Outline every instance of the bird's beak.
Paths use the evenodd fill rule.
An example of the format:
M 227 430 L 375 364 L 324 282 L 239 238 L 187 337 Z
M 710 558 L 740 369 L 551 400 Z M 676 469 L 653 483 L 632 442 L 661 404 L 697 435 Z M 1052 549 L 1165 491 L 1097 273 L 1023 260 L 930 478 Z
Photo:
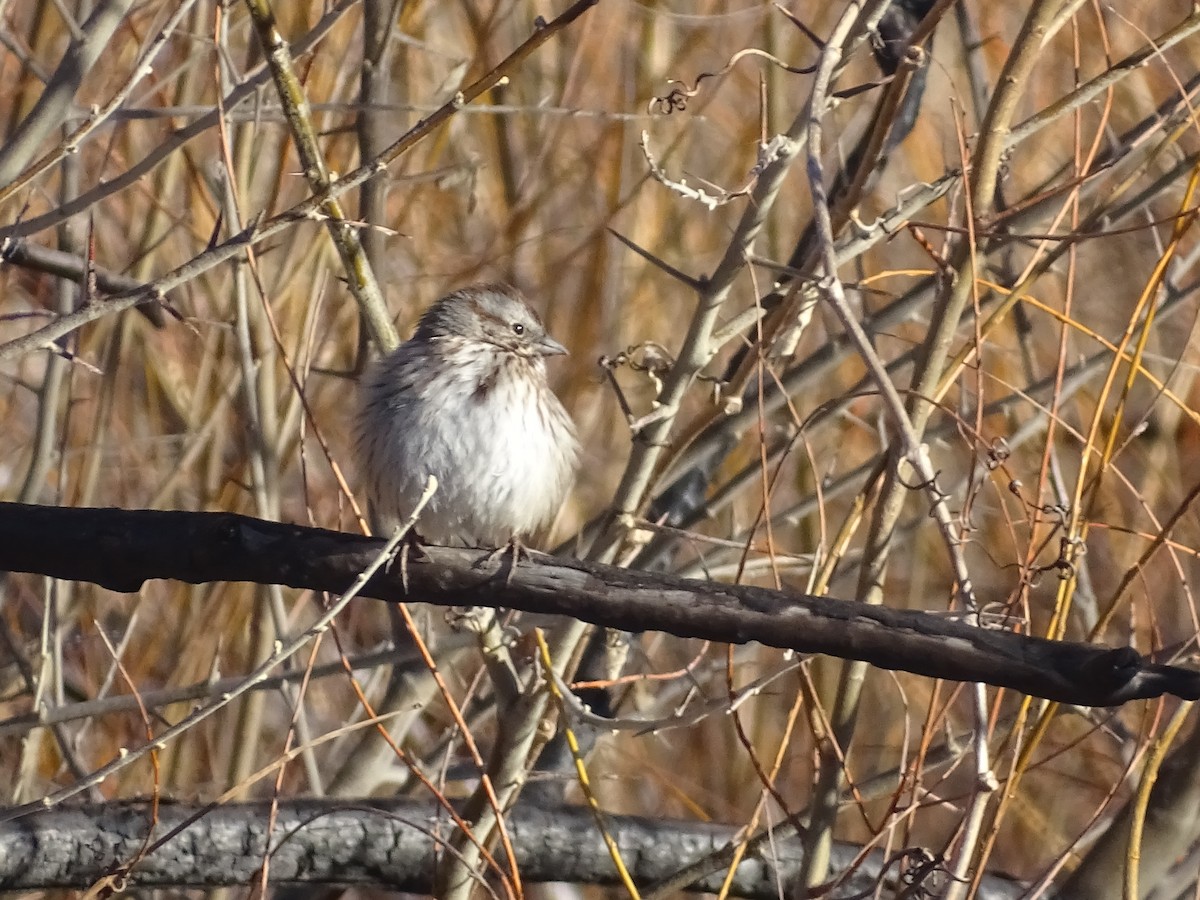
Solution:
M 568 354 L 567 348 L 557 341 L 548 335 L 544 335 L 538 343 L 537 346 L 540 353 L 545 356 L 558 355 L 564 355 Z

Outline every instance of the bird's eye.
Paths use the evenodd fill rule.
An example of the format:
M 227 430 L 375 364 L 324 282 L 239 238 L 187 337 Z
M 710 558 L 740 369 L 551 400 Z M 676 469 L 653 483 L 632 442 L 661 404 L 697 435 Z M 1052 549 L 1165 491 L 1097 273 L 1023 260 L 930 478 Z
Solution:
M 515 334 L 519 336 L 525 333 L 525 325 L 519 322 L 514 322 L 511 326 L 512 330 Z

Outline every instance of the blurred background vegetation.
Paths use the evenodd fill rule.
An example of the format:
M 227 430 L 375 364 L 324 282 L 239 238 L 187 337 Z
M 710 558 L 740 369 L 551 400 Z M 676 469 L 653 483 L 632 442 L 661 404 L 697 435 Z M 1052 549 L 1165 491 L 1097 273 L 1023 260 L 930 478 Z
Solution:
M 1200 143 L 1192 116 L 1200 38 L 1189 36 L 1130 72 L 1113 67 L 1192 15 L 1186 2 L 1064 5 L 1066 22 L 1041 49 L 1013 121 L 1020 124 L 1106 72 L 1120 72 L 1094 99 L 1063 111 L 1005 156 L 997 206 L 971 240 L 980 259 L 976 292 L 950 352 L 983 340 L 942 397 L 927 439 L 963 536 L 976 590 L 999 624 L 1044 635 L 1064 618 L 1067 637 L 1192 654 L 1200 523 L 1192 509 L 1200 435 L 1195 373 L 1194 174 Z M 668 177 L 715 195 L 752 184 L 761 142 L 784 130 L 809 100 L 812 78 L 741 50 L 754 47 L 795 69 L 813 64 L 820 49 L 774 4 L 758 2 L 603 0 L 477 101 L 465 106 L 377 177 L 363 244 L 402 339 L 428 304 L 454 287 L 489 278 L 520 284 L 571 354 L 550 376 L 581 431 L 585 464 L 547 545 L 568 542 L 608 506 L 630 453 L 630 427 L 599 358 L 671 361 L 695 312 L 696 291 L 616 241 L 610 228 L 693 278 L 714 270 L 748 201 L 737 196 L 711 209 L 652 176 L 642 142 Z M 351 531 L 361 527 L 336 472 L 358 490 L 348 444 L 358 373 L 369 352 L 339 258 L 322 223 L 309 218 L 169 291 L 159 325 L 133 311 L 102 317 L 62 339 L 60 352 L 35 351 L 0 363 L 0 498 L 50 504 L 230 511 Z M 235 106 L 222 99 L 264 63 L 246 7 L 196 0 L 122 104 L 68 154 L 55 149 L 119 90 L 180 0 L 126 4 L 96 65 L 81 75 L 69 111 L 0 190 L 0 238 L 63 251 L 142 283 L 158 278 L 258 219 L 282 213 L 311 195 L 271 79 Z M 892 436 L 862 363 L 822 304 L 791 353 L 769 352 L 761 370 L 771 384 L 823 350 L 829 362 L 788 382 L 788 405 L 731 427 L 703 487 L 713 507 L 655 558 L 670 570 L 853 596 L 875 485 L 867 476 Z M 0 717 L 65 708 L 107 695 L 197 685 L 244 672 L 313 618 L 322 597 L 249 585 L 152 583 L 137 595 L 13 576 L 0 586 Z M 346 174 L 494 66 L 558 8 L 545 2 L 395 2 L 382 65 L 364 66 L 363 3 L 276 3 L 329 170 Z M 765 823 L 808 806 L 815 777 L 814 723 L 837 684 L 837 666 L 823 660 L 783 677 L 737 709 L 678 730 L 601 737 L 590 763 L 607 810 L 747 823 L 768 795 Z M 1175 710 L 1167 700 L 1133 704 L 1117 712 L 1047 711 L 998 690 L 989 693 L 993 771 L 1011 794 L 989 806 L 979 864 L 1033 879 L 1070 866 L 1135 788 L 1143 755 Z M 201 798 L 408 790 L 408 773 L 383 746 L 367 768 L 343 726 L 363 716 L 346 674 L 336 668 L 306 686 L 253 694 L 163 748 L 160 769 L 139 764 L 99 787 L 97 796 Z M 959 686 L 871 670 L 845 772 L 862 793 L 847 795 L 837 837 L 884 846 L 943 846 L 955 839 L 972 785 L 969 694 Z M 915 129 L 886 159 L 843 237 L 961 165 L 1028 8 L 971 1 L 948 11 L 936 29 Z M 871 318 L 868 333 L 884 362 L 899 360 L 926 338 L 941 268 L 970 222 L 960 181 L 841 269 L 856 311 Z M 7 801 L 34 800 L 146 739 L 138 711 L 81 708 L 55 728 L 10 727 L 0 735 L 0 771 L 13 773 Z M 617 695 L 621 715 L 666 716 L 696 693 L 709 700 L 780 667 L 782 654 L 758 648 L 723 649 L 647 634 L 634 651 L 631 672 L 663 676 L 626 683 Z M 91 5 L 31 0 L 0 5 L 0 130 L 16 135 Z M 954 600 L 946 551 L 920 492 L 911 490 L 885 585 L 887 605 L 945 611 Z M 0 269 L 0 344 L 83 303 L 80 282 L 8 260 Z M 827 181 L 877 114 L 881 69 L 861 45 L 835 86 L 868 88 L 843 98 L 824 118 Z M 811 213 L 804 161 L 793 165 L 753 252 L 785 264 Z M 391 627 L 381 603 L 357 602 L 316 650 L 316 665 L 390 646 Z M 435 776 L 463 758 L 443 702 L 433 695 L 400 737 Z M 683 435 L 714 417 L 715 387 L 735 354 L 758 346 L 754 330 L 729 344 L 692 387 L 672 434 Z M 722 319 L 750 309 L 771 290 L 779 270 L 755 264 L 740 275 Z M 653 374 L 626 364 L 613 372 L 635 416 L 653 410 Z M 977 325 L 1049 251 L 1017 310 L 982 335 Z M 818 36 L 827 35 L 843 4 L 782 4 Z M 477 658 L 456 655 L 445 672 L 459 698 L 476 697 Z M 384 665 L 357 672 L 367 696 L 380 697 L 391 671 Z M 1073 515 L 1088 525 L 1069 573 L 1064 540 Z M 1127 332 L 1141 361 L 1133 378 L 1112 351 Z M 256 779 L 291 744 L 308 745 L 301 759 Z M 482 702 L 472 723 L 485 745 L 494 726 Z M 160 707 L 161 722 L 177 722 L 195 700 Z M 656 101 L 680 86 L 690 94 L 681 110 Z M 350 220 L 365 218 L 354 191 L 341 198 Z M 1073 573 L 1069 616 L 1060 586 Z

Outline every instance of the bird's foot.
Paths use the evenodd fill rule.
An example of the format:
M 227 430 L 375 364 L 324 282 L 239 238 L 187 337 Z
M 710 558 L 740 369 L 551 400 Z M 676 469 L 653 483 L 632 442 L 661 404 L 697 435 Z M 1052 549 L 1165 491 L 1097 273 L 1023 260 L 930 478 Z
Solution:
M 475 564 L 475 567 L 480 568 L 488 567 L 499 560 L 503 566 L 503 558 L 508 557 L 508 563 L 505 573 L 505 585 L 510 585 L 514 573 L 522 558 L 532 561 L 535 551 L 525 546 L 519 537 L 514 534 L 507 543 L 493 550 Z
M 431 559 L 425 549 L 427 542 L 421 534 L 411 527 L 401 540 L 396 553 L 388 567 L 389 574 L 395 571 L 397 564 L 403 589 L 406 594 L 410 591 L 408 577 L 410 554 L 418 561 L 425 561 Z

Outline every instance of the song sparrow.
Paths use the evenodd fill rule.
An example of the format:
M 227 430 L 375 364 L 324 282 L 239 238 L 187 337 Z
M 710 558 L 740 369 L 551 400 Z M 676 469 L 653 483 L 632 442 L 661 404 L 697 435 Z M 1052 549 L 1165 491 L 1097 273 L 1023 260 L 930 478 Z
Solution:
M 371 368 L 364 380 L 357 432 L 358 459 L 372 505 L 373 528 L 384 537 L 411 513 L 432 473 L 440 486 L 421 513 L 416 526 L 422 537 L 433 542 L 499 547 L 533 533 L 556 513 L 574 476 L 579 449 L 572 421 L 546 381 L 545 357 L 568 352 L 546 332 L 542 322 L 515 288 L 497 283 L 459 289 L 433 304 L 423 315 L 413 337 Z

